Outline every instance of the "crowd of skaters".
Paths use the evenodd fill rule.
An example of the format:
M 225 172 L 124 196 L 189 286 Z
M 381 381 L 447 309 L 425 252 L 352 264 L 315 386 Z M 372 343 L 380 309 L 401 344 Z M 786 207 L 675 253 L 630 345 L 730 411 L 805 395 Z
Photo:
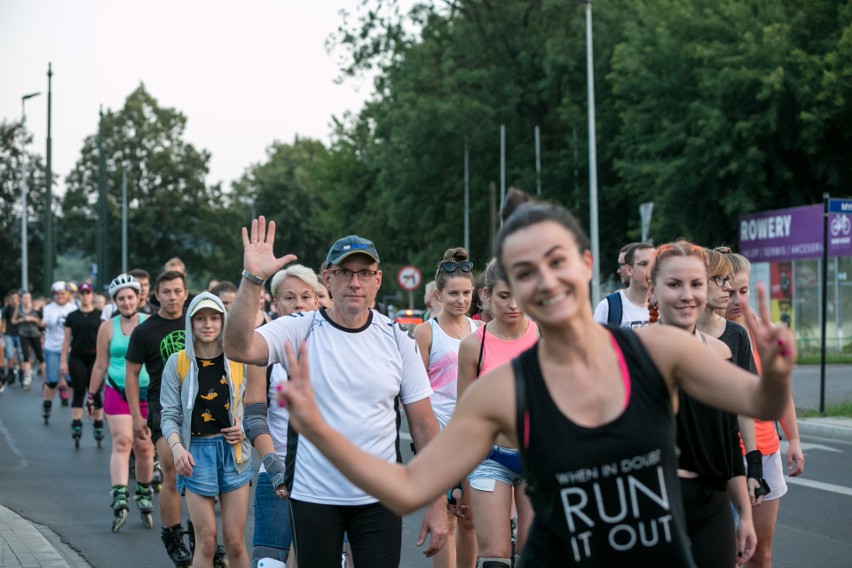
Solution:
M 164 476 L 158 501 L 165 549 L 175 566 L 217 566 L 226 553 L 231 566 L 339 566 L 342 560 L 356 566 L 399 566 L 402 513 L 428 503 L 419 542 L 436 566 L 480 567 L 598 565 L 618 560 L 641 566 L 667 558 L 682 566 L 769 565 L 778 500 L 786 491 L 774 422 L 751 420 L 750 415 L 777 416 L 787 437 L 789 475 L 800 475 L 804 465 L 788 385 L 794 347 L 791 335 L 750 314 L 748 261 L 726 249 L 709 250 L 681 241 L 657 247 L 644 243 L 627 244 L 618 256 L 618 272 L 623 286 L 592 309 L 588 302 L 589 253 L 586 236 L 566 211 L 513 194 L 495 259 L 476 268 L 465 249 L 449 249 L 439 262 L 425 297 L 427 321 L 410 334 L 374 308 L 382 277 L 378 252 L 371 241 L 353 235 L 334 242 L 319 273 L 273 254 L 274 225 L 260 218 L 244 231 L 244 269 L 240 283 L 211 281 L 207 291 L 191 296 L 182 261 L 172 258 L 154 281 L 141 269 L 117 276 L 110 285 L 106 307 L 97 307 L 90 284 L 54 283 L 54 299 L 39 312 L 25 294 L 9 294 L 4 309 L 6 372 L 30 357 L 9 332 L 22 323 L 44 327 L 44 359 L 43 410 L 48 415 L 56 391 L 72 390 L 72 436 L 81 438 L 83 400 L 97 438 L 106 410 L 114 456 L 110 464 L 115 532 L 127 521 L 130 448 L 135 456 L 136 500 L 144 521 L 150 517 L 155 455 Z M 627 481 L 600 466 L 608 460 L 599 437 L 618 440 L 613 451 L 635 455 L 646 467 L 636 478 L 652 498 L 632 513 L 640 521 L 640 535 L 615 523 Z M 418 455 L 407 469 L 385 465 L 399 461 L 399 407 L 403 406 Z M 246 546 L 244 535 L 252 470 L 250 445 L 263 461 L 255 489 L 253 546 Z M 194 558 L 183 538 L 180 495 L 185 496 L 193 525 Z M 648 441 L 624 434 L 625 423 L 648 418 Z M 216 502 L 222 511 L 223 546 L 216 543 Z M 61 333 L 49 344 L 48 316 Z M 598 476 L 610 475 L 617 484 L 597 483 Z M 592 493 L 601 503 L 586 510 Z M 772 380 L 746 380 L 760 372 Z M 20 377 L 29 388 L 32 370 Z M 556 488 L 543 471 L 560 480 Z M 552 459 L 560 451 L 573 457 Z

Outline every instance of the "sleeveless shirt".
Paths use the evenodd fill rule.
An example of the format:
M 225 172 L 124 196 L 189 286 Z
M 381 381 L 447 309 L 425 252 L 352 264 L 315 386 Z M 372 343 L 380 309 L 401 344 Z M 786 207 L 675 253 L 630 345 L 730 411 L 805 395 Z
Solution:
M 458 353 L 461 340 L 451 337 L 445 333 L 438 323 L 437 318 L 428 319 L 431 327 L 432 340 L 427 371 L 433 393 L 431 397 L 431 403 L 434 414 L 442 427 L 447 424 L 454 410 L 457 398 Z M 466 318 L 470 327 L 471 333 L 478 328 L 476 324 L 471 318 Z
M 130 336 L 126 336 L 122 333 L 120 322 L 121 316 L 112 317 L 113 327 L 113 335 L 109 345 L 109 365 L 107 373 L 112 382 L 119 387 L 123 389 L 125 384 L 125 355 L 129 344 Z M 140 388 L 149 386 L 149 377 L 145 365 L 142 365 L 139 375 L 139 384 Z M 140 313 L 138 316 L 138 325 L 147 319 L 146 315 Z
M 549 393 L 540 369 L 537 344 L 513 361 L 516 387 L 518 433 L 529 495 L 535 511 L 535 518 L 519 565 L 525 568 L 612 566 L 694 566 L 690 553 L 680 488 L 676 472 L 675 425 L 668 388 L 632 329 L 608 328 L 620 365 L 628 399 L 623 412 L 610 422 L 594 428 L 587 428 L 574 423 L 559 410 Z
M 487 325 L 481 327 L 475 332 L 480 342 L 482 354 L 479 376 L 483 375 L 494 368 L 506 363 L 534 345 L 538 339 L 538 327 L 533 321 L 529 320 L 527 329 L 521 337 L 515 340 L 505 340 L 498 338 L 487 330 Z

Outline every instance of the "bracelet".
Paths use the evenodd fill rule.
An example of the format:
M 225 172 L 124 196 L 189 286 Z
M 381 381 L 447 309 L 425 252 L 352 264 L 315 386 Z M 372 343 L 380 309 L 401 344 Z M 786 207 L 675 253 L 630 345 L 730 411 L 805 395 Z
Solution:
M 264 285 L 264 279 L 261 278 L 251 273 L 244 269 L 243 268 L 241 275 L 242 277 L 250 282 L 260 286 Z
M 173 450 L 175 446 L 181 443 L 180 440 L 177 441 L 171 444 L 170 448 Z

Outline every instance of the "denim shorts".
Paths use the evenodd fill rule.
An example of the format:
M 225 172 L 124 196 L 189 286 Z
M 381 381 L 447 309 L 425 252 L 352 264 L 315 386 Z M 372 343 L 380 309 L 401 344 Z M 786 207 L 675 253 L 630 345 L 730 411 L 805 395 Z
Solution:
M 495 481 L 497 481 L 513 487 L 526 483 L 524 477 L 506 466 L 492 459 L 486 459 L 477 466 L 468 476 L 468 482 L 473 489 L 490 492 L 493 491 Z M 493 451 L 507 454 L 517 453 L 518 450 L 509 449 L 498 446 L 494 446 Z
M 253 546 L 261 556 L 256 556 L 255 551 L 252 552 L 252 559 L 268 557 L 275 557 L 270 553 L 275 552 L 283 553 L 290 549 L 292 539 L 291 535 L 289 499 L 281 499 L 277 497 L 268 475 L 264 470 L 258 475 L 254 499 L 254 523 Z M 282 559 L 280 554 L 277 559 Z
M 45 350 L 45 366 L 46 378 L 45 382 L 51 387 L 55 387 L 59 383 L 60 377 L 60 361 L 61 355 L 60 351 Z
M 241 473 L 237 471 L 231 445 L 226 442 L 224 436 L 214 436 L 199 438 L 192 437 L 189 451 L 195 462 L 191 476 L 187 477 L 177 474 L 177 488 L 182 496 L 186 490 L 198 495 L 212 497 L 235 490 L 249 483 L 252 477 L 252 468 L 248 467 Z
M 16 358 L 19 354 L 21 350 L 20 336 L 12 336 L 7 334 L 4 338 L 4 353 L 6 361 L 10 361 Z

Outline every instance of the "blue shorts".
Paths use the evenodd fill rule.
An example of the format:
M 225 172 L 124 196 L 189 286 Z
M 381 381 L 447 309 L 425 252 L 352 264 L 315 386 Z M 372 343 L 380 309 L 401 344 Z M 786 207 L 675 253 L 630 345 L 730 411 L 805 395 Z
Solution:
M 48 386 L 54 387 L 59 383 L 60 377 L 60 359 L 61 353 L 58 351 L 45 350 L 44 357 L 45 355 L 45 366 L 46 378 L 45 380 Z
M 252 559 L 270 557 L 285 561 L 292 542 L 290 523 L 290 514 L 289 499 L 281 499 L 276 496 L 267 472 L 263 471 L 258 475 L 254 499 L 254 529 Z
M 190 452 L 195 463 L 191 477 L 187 477 L 177 474 L 177 488 L 182 496 L 186 490 L 198 495 L 212 497 L 235 490 L 249 483 L 252 477 L 252 467 L 247 467 L 242 473 L 237 470 L 231 445 L 226 442 L 224 436 L 214 436 L 199 438 L 193 437 L 190 442 Z
M 10 361 L 16 358 L 20 353 L 21 349 L 20 336 L 13 336 L 6 334 L 4 340 L 4 352 L 6 361 Z
M 476 489 L 481 491 L 492 492 L 494 488 L 494 483 L 498 481 L 510 486 L 515 487 L 526 482 L 524 477 L 508 467 L 492 459 L 486 459 L 469 474 L 467 479 L 472 489 Z M 491 451 L 500 453 L 510 456 L 518 453 L 518 450 L 509 449 L 498 446 L 494 446 Z

